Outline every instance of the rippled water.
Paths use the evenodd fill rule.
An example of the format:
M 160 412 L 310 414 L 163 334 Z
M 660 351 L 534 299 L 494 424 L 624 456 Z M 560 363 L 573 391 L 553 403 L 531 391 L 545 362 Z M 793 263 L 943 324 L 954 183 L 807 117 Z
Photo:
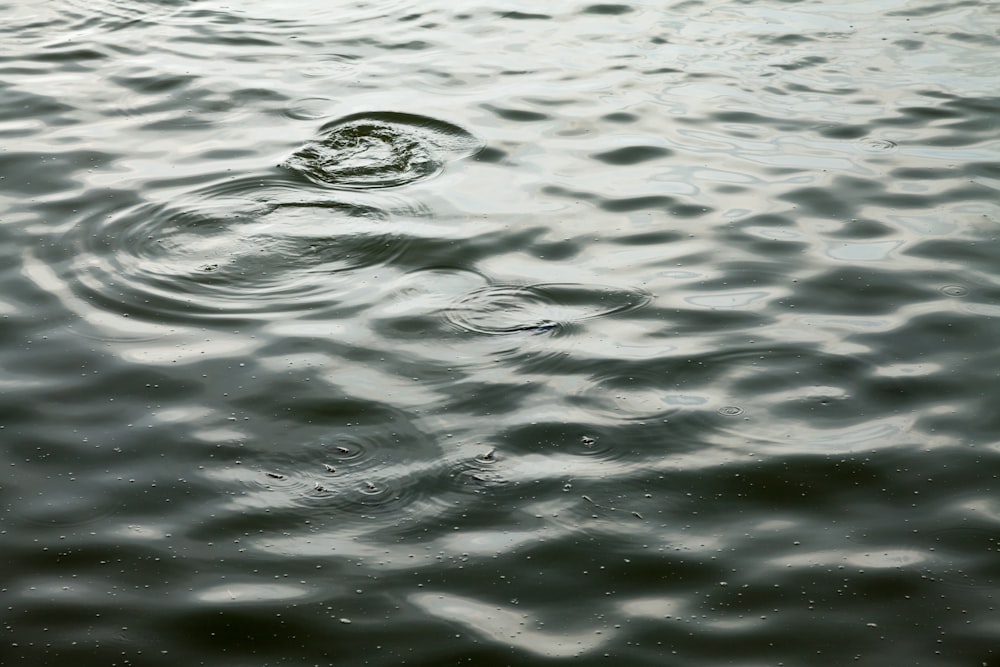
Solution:
M 483 5 L 389 0 L 362 3 L 64 0 L 0 5 L 0 194 L 2 354 L 0 540 L 3 546 L 2 665 L 544 665 L 1000 665 L 1000 426 L 996 410 L 1000 369 L 1000 120 L 1000 5 L 990 2 L 771 0 Z

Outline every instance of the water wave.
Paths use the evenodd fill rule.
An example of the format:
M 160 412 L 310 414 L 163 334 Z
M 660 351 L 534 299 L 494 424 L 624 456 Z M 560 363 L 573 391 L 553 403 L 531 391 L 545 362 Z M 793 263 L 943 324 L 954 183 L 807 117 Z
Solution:
M 361 3 L 207 3 L 184 0 L 0 3 L 0 128 L 1 248 L 0 467 L 11 472 L 0 486 L 7 641 L 0 652 L 10 664 L 365 664 L 371 667 L 461 663 L 538 665 L 572 657 L 588 664 L 995 664 L 1000 449 L 996 411 L 1000 306 L 995 12 L 988 3 L 697 2 L 620 4 L 595 0 L 541 9 L 375 0 Z
M 99 0 L 95 2 L 86 2 L 82 0 L 63 0 L 64 14 L 77 22 L 76 28 L 90 28 L 96 25 L 111 32 L 126 29 L 134 29 L 139 26 L 155 26 L 160 22 L 169 20 L 183 11 L 189 3 L 188 0 L 160 0 L 148 3 L 117 2 L 113 0 Z

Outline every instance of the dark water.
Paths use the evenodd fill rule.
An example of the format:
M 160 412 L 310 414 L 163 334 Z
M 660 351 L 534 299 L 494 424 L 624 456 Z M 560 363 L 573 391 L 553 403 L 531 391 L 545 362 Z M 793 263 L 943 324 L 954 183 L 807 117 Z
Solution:
M 903 0 L 628 3 L 262 2 L 66 0 L 0 4 L 0 337 L 0 455 L 6 473 L 0 485 L 0 662 L 4 665 L 928 665 L 1000 665 L 1000 96 L 1000 3 Z

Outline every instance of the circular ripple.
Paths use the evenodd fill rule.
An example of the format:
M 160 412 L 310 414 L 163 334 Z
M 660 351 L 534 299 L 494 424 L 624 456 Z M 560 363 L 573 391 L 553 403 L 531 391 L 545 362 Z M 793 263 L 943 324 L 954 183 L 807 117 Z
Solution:
M 364 475 L 342 474 L 339 469 L 332 473 L 325 467 L 312 466 L 286 473 L 262 469 L 255 493 L 258 500 L 257 504 L 264 505 L 269 509 L 286 508 L 314 509 L 323 512 L 332 510 L 365 516 L 378 513 L 404 509 L 421 497 L 418 482 L 422 469 L 395 467 L 382 470 L 372 470 Z
M 947 285 L 940 288 L 940 291 L 947 296 L 954 297 L 963 297 L 968 295 L 969 291 L 967 287 L 960 285 Z
M 503 456 L 496 448 L 484 449 L 484 450 L 472 458 L 463 460 L 454 464 L 449 476 L 454 487 L 463 492 L 478 494 L 507 483 L 501 472 L 501 462 Z
M 889 140 L 870 138 L 861 138 L 858 143 L 861 149 L 867 152 L 877 153 L 894 152 L 899 146 L 894 142 Z
M 672 383 L 666 375 L 651 369 L 638 369 L 626 374 L 613 371 L 596 375 L 590 382 L 574 399 L 574 403 L 584 408 L 592 415 L 602 415 L 619 420 L 636 420 L 643 421 L 661 418 L 685 410 L 703 410 L 709 401 L 705 396 L 679 391 L 671 387 Z
M 25 493 L 18 506 L 18 519 L 37 525 L 65 528 L 81 526 L 105 519 L 122 508 L 114 500 L 114 493 L 89 480 L 79 481 L 66 479 L 64 483 L 56 483 L 64 480 L 45 479 L 46 484 L 41 484 L 36 480 L 30 493 Z
M 623 451 L 615 437 L 606 437 L 592 433 L 587 433 L 573 439 L 567 448 L 570 453 L 580 456 L 593 457 L 610 460 L 621 457 Z
M 434 267 L 417 270 L 397 276 L 385 284 L 385 290 L 376 303 L 372 303 L 372 316 L 379 334 L 409 346 L 415 345 L 429 352 L 436 349 L 446 355 L 442 360 L 453 358 L 453 351 L 437 345 L 427 344 L 437 340 L 437 334 L 454 333 L 443 324 L 440 313 L 459 296 L 488 282 L 484 276 L 469 269 L 445 267 Z M 424 332 L 423 336 L 414 336 L 417 331 Z M 435 335 L 427 338 L 432 330 Z
M 431 117 L 393 112 L 373 112 L 350 115 L 323 125 L 320 138 L 308 143 L 281 165 L 319 185 L 350 189 L 361 189 L 394 187 L 429 177 L 440 171 L 447 160 L 472 155 L 483 147 L 482 142 L 460 127 Z
M 640 308 L 650 301 L 651 296 L 643 290 L 624 290 L 610 287 L 555 283 L 528 286 L 510 285 L 492 285 L 470 292 L 444 313 L 448 322 L 459 329 L 477 334 L 498 335 L 519 333 L 532 334 L 547 334 L 557 332 L 560 327 L 570 323 Z
M 295 100 L 285 109 L 284 113 L 287 117 L 298 120 L 313 120 L 325 117 L 329 108 L 333 103 L 332 98 L 322 97 L 308 97 Z
M 157 321 L 179 318 L 246 319 L 305 312 L 336 304 L 338 289 L 348 284 L 351 271 L 390 261 L 404 249 L 409 237 L 394 234 L 387 211 L 355 201 L 287 201 L 218 196 L 188 205 L 140 205 L 104 219 L 86 221 L 75 229 L 75 247 L 67 262 L 65 280 L 93 304 L 119 314 L 136 315 Z
M 423 312 L 437 311 L 448 306 L 456 298 L 467 293 L 472 289 L 481 289 L 488 281 L 482 274 L 467 268 L 445 267 L 431 267 L 414 270 L 401 277 L 391 295 L 391 299 L 407 306 L 408 310 L 419 310 Z
M 719 414 L 726 416 L 738 416 L 744 414 L 745 410 L 738 406 L 724 406 L 718 409 Z
M 247 490 L 247 504 L 268 509 L 285 508 L 313 509 L 322 512 L 333 510 L 364 516 L 402 511 L 421 500 L 426 478 L 436 476 L 440 467 L 438 448 L 400 415 L 387 414 L 377 424 L 351 426 L 320 441 L 276 443 L 272 448 L 244 464 L 243 480 Z

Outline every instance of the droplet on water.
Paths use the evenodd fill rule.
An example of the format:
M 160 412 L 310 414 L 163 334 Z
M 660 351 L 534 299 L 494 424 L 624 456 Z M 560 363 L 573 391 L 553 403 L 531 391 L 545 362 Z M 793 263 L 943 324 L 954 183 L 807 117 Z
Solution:
M 954 297 L 965 297 L 968 293 L 968 289 L 961 285 L 947 285 L 940 288 L 940 291 L 947 296 Z

